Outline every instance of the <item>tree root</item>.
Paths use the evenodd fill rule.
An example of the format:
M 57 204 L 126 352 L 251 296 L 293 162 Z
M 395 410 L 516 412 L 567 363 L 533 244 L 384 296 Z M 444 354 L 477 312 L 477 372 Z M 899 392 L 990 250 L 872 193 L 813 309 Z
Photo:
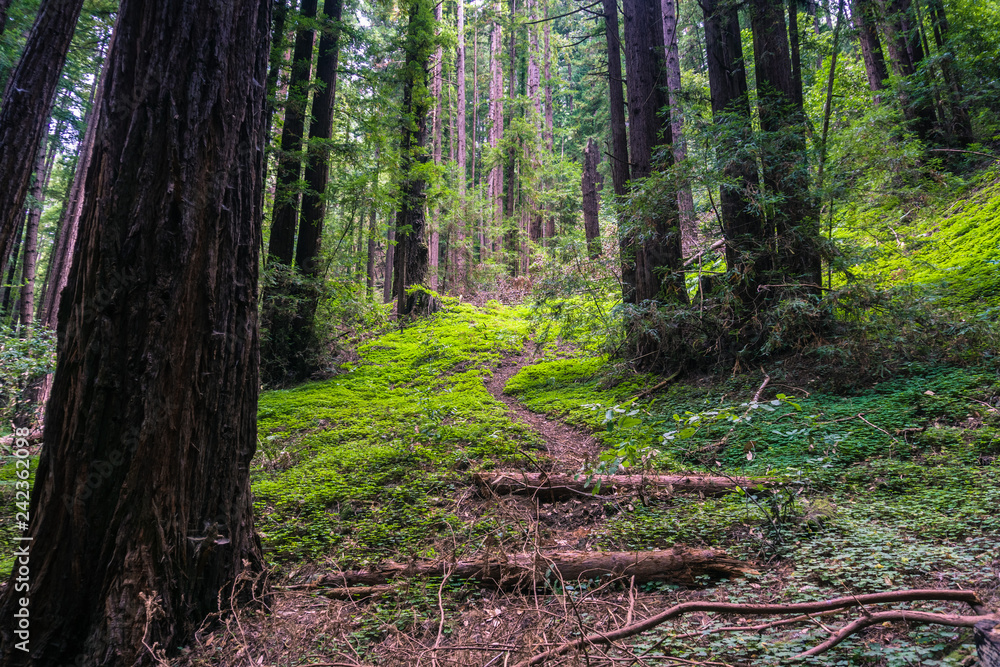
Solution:
M 928 600 L 942 600 L 966 602 L 978 612 L 985 610 L 973 591 L 926 589 L 914 589 L 846 597 L 808 603 L 776 604 L 746 604 L 691 602 L 679 604 L 651 617 L 610 632 L 595 633 L 563 644 L 518 663 L 514 667 L 532 667 L 585 646 L 607 644 L 639 634 L 673 618 L 692 612 L 713 612 L 723 614 L 759 615 L 800 614 L 798 621 L 811 620 L 809 615 L 860 606 L 864 616 L 845 626 L 819 645 L 795 657 L 798 660 L 825 652 L 853 634 L 871 625 L 888 621 L 904 621 L 960 627 L 972 627 L 985 620 L 996 619 L 997 614 L 968 616 L 900 610 L 871 613 L 864 606 L 869 605 Z

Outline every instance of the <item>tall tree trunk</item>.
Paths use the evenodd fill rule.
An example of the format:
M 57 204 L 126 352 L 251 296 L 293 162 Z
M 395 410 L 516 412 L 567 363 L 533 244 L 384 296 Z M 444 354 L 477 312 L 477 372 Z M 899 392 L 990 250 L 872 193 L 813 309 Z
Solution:
M 852 0 L 852 17 L 857 31 L 870 88 L 876 95 L 876 104 L 880 101 L 880 91 L 885 88 L 885 83 L 889 76 L 876 26 L 877 17 L 871 0 Z
M 297 184 L 301 176 L 303 139 L 308 91 L 311 74 L 315 32 L 310 21 L 316 17 L 318 0 L 301 0 L 300 16 L 308 22 L 297 29 L 280 148 L 277 160 L 276 179 L 276 192 L 272 214 L 268 252 L 268 262 L 289 266 L 293 264 L 300 195 Z
M 20 297 L 20 310 L 19 319 L 22 335 L 26 336 L 34 321 L 35 287 L 38 233 L 41 216 L 44 204 L 44 191 L 46 179 L 46 143 L 44 140 L 40 146 L 35 172 L 35 181 L 32 191 L 33 201 L 26 218 L 23 261 L 22 266 L 22 283 Z
M 545 99 L 545 127 L 544 136 L 550 155 L 554 149 L 554 109 L 551 64 L 551 22 L 546 19 L 543 30 L 543 63 L 545 83 L 544 87 Z M 550 250 L 555 248 L 554 238 L 556 233 L 555 226 L 555 217 L 545 211 L 544 215 L 544 228 L 542 235 L 545 239 L 549 239 L 548 243 Z M 549 19 L 548 0 L 542 0 L 544 8 L 544 18 Z
M 541 93 L 541 70 L 539 64 L 540 51 L 537 26 L 532 23 L 537 20 L 535 0 L 528 0 L 528 17 L 530 22 L 527 27 L 529 34 L 528 67 L 527 80 L 527 97 L 534 112 L 531 118 L 533 127 L 536 131 L 544 130 L 543 119 L 543 109 Z M 532 242 L 540 242 L 543 236 L 544 218 L 533 199 L 529 204 L 528 236 Z M 530 160 L 536 175 L 541 165 L 540 155 L 533 153 L 524 157 Z M 536 189 L 539 184 L 539 179 L 535 177 Z
M 623 5 L 629 115 L 630 119 L 629 150 L 633 185 L 652 174 L 654 148 L 671 143 L 669 110 L 665 116 L 660 112 L 669 106 L 665 94 L 665 73 L 661 63 L 664 49 L 660 4 L 658 0 L 626 0 Z M 681 243 L 675 193 L 657 206 L 658 210 L 640 213 L 641 222 L 634 224 L 629 234 L 628 248 L 636 267 L 634 303 L 650 300 L 686 302 L 687 296 L 683 276 Z M 652 350 L 640 350 L 641 355 Z
M 5 31 L 6 24 L 7 18 L 7 13 L 11 4 L 11 0 L 0 0 L 0 36 L 2 36 Z
M 5 273 L 6 279 L 3 284 L 2 292 L 3 296 L 0 302 L 0 322 L 9 315 L 11 315 L 12 325 L 16 324 L 18 313 L 11 311 L 12 299 L 19 292 L 16 288 L 16 279 L 27 216 L 27 212 L 22 210 L 21 215 L 17 221 L 13 239 L 13 246 L 10 253 L 6 259 L 6 264 L 1 264 L 0 277 Z
M 661 0 L 661 7 L 665 48 L 665 62 L 668 98 L 671 118 L 672 149 L 675 162 L 682 163 L 687 158 L 686 144 L 683 128 L 683 116 L 679 99 L 682 91 L 678 41 L 678 0 Z M 678 200 L 682 246 L 687 254 L 691 254 L 697 246 L 697 225 L 691 182 L 685 179 L 679 183 L 677 196 Z
M 582 204 L 584 220 L 584 225 L 589 257 L 593 259 L 601 255 L 601 244 L 599 222 L 599 202 L 598 191 L 601 181 L 601 177 L 597 170 L 600 159 L 599 148 L 592 138 L 590 138 L 584 152 L 584 164 L 582 172 Z
M 942 0 L 928 0 L 930 14 L 936 46 L 940 55 L 939 62 L 943 78 L 949 89 L 947 104 L 952 122 L 952 133 L 958 145 L 963 146 L 973 142 L 975 138 L 959 71 L 954 67 L 954 57 L 948 48 L 947 44 L 949 29 L 949 24 Z
M 308 162 L 305 169 L 305 179 L 308 189 L 303 193 L 295 262 L 297 267 L 304 274 L 314 278 L 318 277 L 318 263 L 326 204 L 325 193 L 329 176 L 328 156 L 330 151 L 327 143 L 331 136 L 337 85 L 337 67 L 339 56 L 339 39 L 341 27 L 342 0 L 325 0 L 323 13 L 327 21 L 320 38 L 316 70 L 317 87 L 312 96 L 312 119 L 309 129 Z
M 35 22 L 28 36 L 20 60 L 8 80 L 0 109 L 0 265 L 10 255 L 16 227 L 23 208 L 38 151 L 48 125 L 50 112 L 66 57 L 84 0 L 42 0 Z
M 455 229 L 457 238 L 453 239 L 455 288 L 459 290 L 464 289 L 467 283 L 468 252 L 466 248 L 467 208 L 466 198 L 467 164 L 466 109 L 467 104 L 465 72 L 466 41 L 465 34 L 465 0 L 457 0 L 457 41 L 456 64 L 457 86 L 457 167 L 459 182 L 459 210 Z
M 155 664 L 150 646 L 173 652 L 187 641 L 240 575 L 253 577 L 263 566 L 259 540 L 255 537 L 248 470 L 256 447 L 257 371 L 257 276 L 264 147 L 264 101 L 270 9 L 268 0 L 172 0 L 156 3 L 122 0 L 83 212 L 80 239 L 60 316 L 58 361 L 30 511 L 31 653 L 19 651 L 13 621 L 20 602 L 13 574 L 0 602 L 0 651 L 5 665 L 101 664 L 112 667 Z
M 623 87 L 624 83 L 621 64 L 621 47 L 619 35 L 617 0 L 603 0 L 608 66 L 609 98 L 611 133 L 611 172 L 615 196 L 622 197 L 627 193 L 627 185 L 630 178 Z M 628 283 L 634 285 L 634 280 Z
M 788 19 L 792 82 L 794 102 L 797 107 L 803 107 L 804 102 L 800 47 L 801 39 L 798 24 L 798 11 L 800 0 L 788 0 Z M 817 69 L 821 66 L 822 58 L 820 54 Z
M 393 285 L 394 256 L 395 248 L 395 229 L 396 213 L 394 212 L 390 215 L 387 227 L 387 241 L 384 270 L 383 283 L 383 302 L 388 303 L 392 301 L 394 296 Z
M 396 221 L 395 284 L 398 316 L 402 317 L 429 306 L 416 295 L 406 295 L 407 287 L 425 282 L 427 274 L 428 249 L 425 237 L 426 182 L 422 173 L 428 161 L 426 148 L 428 131 L 427 124 L 430 101 L 428 86 L 429 65 L 432 52 L 435 21 L 429 0 L 407 0 L 408 23 L 405 47 L 406 60 L 404 70 L 402 137 L 400 154 L 403 179 L 400 188 L 400 207 Z
M 266 84 L 267 96 L 266 123 L 266 134 L 270 139 L 273 123 L 273 116 L 277 105 L 278 85 L 281 65 L 284 59 L 285 43 L 284 35 L 290 0 L 273 0 L 272 36 L 268 75 Z
M 722 0 L 705 0 L 703 4 L 708 74 L 714 123 L 721 128 L 722 141 L 715 147 L 724 180 L 720 187 L 720 221 L 726 241 L 726 256 L 730 282 L 744 307 L 745 319 L 749 319 L 762 296 L 758 288 L 771 266 L 767 244 L 774 231 L 764 226 L 762 218 L 756 214 L 751 194 L 759 191 L 758 171 L 754 156 L 747 153 L 746 146 L 752 144 L 751 113 L 747 94 L 748 89 L 737 10 Z
M 488 188 L 488 198 L 492 205 L 492 224 L 484 239 L 484 254 L 488 255 L 493 246 L 492 234 L 498 233 L 502 226 L 504 212 L 503 199 L 503 160 L 499 154 L 504 129 L 503 106 L 503 87 L 501 58 L 502 50 L 502 35 L 499 17 L 502 11 L 502 0 L 497 0 L 496 9 L 497 18 L 493 21 L 490 54 L 489 133 L 488 141 L 493 157 L 494 165 L 489 173 Z
M 915 24 L 910 0 L 881 0 L 883 13 L 883 31 L 885 35 L 885 44 L 893 70 L 901 80 L 898 96 L 906 118 L 912 125 L 918 137 L 924 142 L 931 141 L 936 120 L 933 105 L 925 94 L 913 95 L 910 79 L 917 71 L 918 66 L 923 59 L 923 51 L 919 37 L 913 29 Z
M 806 291 L 818 291 L 820 284 L 822 267 L 817 245 L 818 235 L 818 218 L 809 190 L 804 130 L 805 120 L 804 111 L 796 102 L 783 8 L 768 0 L 752 0 L 751 18 L 758 97 L 758 109 L 763 137 L 762 157 L 764 186 L 781 200 L 770 209 L 778 244 L 776 265 L 787 272 L 785 283 L 801 284 Z
M 443 48 L 439 43 L 433 56 L 432 77 L 432 88 L 431 93 L 434 100 L 432 119 L 433 160 L 436 167 L 440 167 L 442 163 L 443 148 Z M 429 237 L 429 268 L 428 283 L 431 290 L 437 291 L 439 280 L 440 248 L 440 224 L 441 210 L 439 202 L 435 200 L 430 222 Z M 443 14 L 443 3 L 436 3 L 434 13 L 439 32 L 442 24 Z
M 376 239 L 377 227 L 377 209 L 373 201 L 372 208 L 370 214 L 370 219 L 367 237 L 366 285 L 366 293 L 370 299 L 373 295 L 374 291 L 375 269 Z
M 505 217 L 513 223 L 515 208 L 516 194 L 519 188 L 519 184 L 515 178 L 515 170 L 516 162 L 514 141 L 510 141 L 504 159 Z M 517 20 L 516 14 L 517 0 L 509 0 L 510 18 L 508 36 L 508 62 L 509 60 L 507 99 L 514 101 L 516 94 L 517 65 L 516 42 L 516 35 Z M 502 233 L 498 235 L 498 243 L 497 250 L 502 249 L 504 241 L 509 251 L 508 260 L 508 269 L 511 276 L 517 275 L 517 254 L 518 232 L 516 225 L 512 224 L 505 240 Z M 506 119 L 506 125 L 509 129 L 515 119 L 512 113 Z

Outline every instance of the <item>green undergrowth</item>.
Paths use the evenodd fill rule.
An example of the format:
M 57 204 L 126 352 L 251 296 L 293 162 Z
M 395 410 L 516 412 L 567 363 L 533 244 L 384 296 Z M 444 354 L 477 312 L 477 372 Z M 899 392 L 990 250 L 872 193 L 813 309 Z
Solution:
M 628 460 L 631 472 L 703 472 L 733 476 L 766 476 L 783 483 L 775 492 L 754 484 L 719 498 L 652 495 L 616 505 L 616 512 L 597 531 L 599 546 L 609 549 L 644 549 L 688 545 L 714 545 L 764 564 L 762 578 L 719 585 L 714 594 L 733 601 L 760 602 L 761 589 L 786 601 L 814 600 L 848 594 L 940 585 L 995 591 L 1000 498 L 1000 380 L 995 369 L 913 367 L 906 378 L 887 380 L 867 389 L 844 394 L 770 385 L 758 404 L 750 405 L 761 376 L 720 379 L 709 387 L 672 384 L 650 398 L 631 400 L 641 392 L 638 384 L 605 387 L 609 365 L 603 358 L 574 358 L 526 367 L 508 383 L 507 390 L 530 407 L 595 430 L 609 450 L 581 475 Z M 775 666 L 826 638 L 776 629 L 762 635 L 710 635 L 700 642 L 670 637 L 681 630 L 657 631 L 635 643 L 636 650 L 694 660 L 723 657 Z M 957 665 L 942 658 L 967 639 L 946 628 L 923 628 L 886 646 L 853 638 L 812 665 Z M 638 378 L 644 384 L 655 384 L 654 378 Z
M 851 210 L 843 217 L 842 234 L 865 249 L 866 260 L 858 267 L 865 276 L 881 286 L 908 284 L 924 288 L 943 306 L 972 307 L 981 316 L 996 317 L 1000 304 L 1000 174 L 993 170 L 985 173 L 978 184 L 960 199 L 916 205 L 904 205 L 889 198 L 879 207 L 863 211 Z
M 519 312 L 497 306 L 481 310 L 468 306 L 456 306 L 367 343 L 358 350 L 361 359 L 330 380 L 262 394 L 258 416 L 259 451 L 252 475 L 258 522 L 268 556 L 275 563 L 329 557 L 342 567 L 365 564 L 387 558 L 435 555 L 433 544 L 442 534 L 463 543 L 494 527 L 464 524 L 452 511 L 455 497 L 468 486 L 468 469 L 486 467 L 518 458 L 520 450 L 538 445 L 537 436 L 509 420 L 504 406 L 489 395 L 482 380 L 503 355 L 520 351 L 528 332 L 526 323 Z

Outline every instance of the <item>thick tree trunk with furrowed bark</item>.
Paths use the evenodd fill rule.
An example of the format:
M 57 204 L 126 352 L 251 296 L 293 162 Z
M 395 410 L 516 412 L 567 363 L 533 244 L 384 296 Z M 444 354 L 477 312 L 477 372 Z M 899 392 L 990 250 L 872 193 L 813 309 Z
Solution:
M 271 3 L 267 0 L 167 0 L 157 3 L 122 0 L 112 49 L 73 267 L 60 311 L 58 360 L 30 513 L 30 653 L 19 651 L 13 622 L 20 595 L 12 578 L 0 602 L 0 655 L 5 666 L 83 664 L 122 667 L 157 663 L 151 649 L 171 651 L 185 644 L 239 576 L 253 576 L 263 568 L 260 543 L 254 533 L 248 469 L 256 447 L 257 369 L 257 280 L 264 155 L 264 96 Z

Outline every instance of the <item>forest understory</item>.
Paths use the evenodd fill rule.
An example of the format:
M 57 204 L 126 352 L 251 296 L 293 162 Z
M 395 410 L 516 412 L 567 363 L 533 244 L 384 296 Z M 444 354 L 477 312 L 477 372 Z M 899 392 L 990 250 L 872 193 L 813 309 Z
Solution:
M 330 380 L 263 395 L 260 416 L 261 447 L 253 470 L 258 519 L 271 563 L 272 594 L 255 609 L 229 609 L 170 665 L 513 665 L 583 636 L 629 626 L 682 602 L 801 603 L 905 589 L 973 590 L 986 609 L 1000 606 L 998 441 L 1000 389 L 988 368 L 929 368 L 855 392 L 833 392 L 816 376 L 810 391 L 785 387 L 777 378 L 762 387 L 760 374 L 669 384 L 645 395 L 661 381 L 653 376 L 614 377 L 608 359 L 538 335 L 531 309 L 490 303 L 483 307 L 457 306 L 370 341 L 359 349 L 359 359 Z M 969 615 L 967 603 L 932 600 L 823 612 L 787 625 L 773 623 L 778 617 L 697 611 L 609 644 L 590 643 L 547 664 L 783 665 L 867 611 L 899 609 Z M 844 665 L 972 665 L 974 652 L 970 629 L 884 621 L 803 664 Z M 493 472 L 566 474 L 586 480 L 616 462 L 599 456 L 631 447 L 655 447 L 656 455 L 628 472 L 645 476 L 682 472 L 741 478 L 742 488 L 718 495 L 667 487 L 598 488 L 554 498 L 543 491 L 519 495 L 499 494 L 475 480 Z M 728 575 L 696 563 L 677 569 L 564 578 L 565 559 L 627 551 L 637 561 L 670 550 L 725 560 Z M 664 440 L 676 414 L 734 405 L 741 414 L 759 391 L 759 418 L 749 423 L 707 425 L 689 438 Z M 484 579 L 469 573 L 488 560 L 496 565 Z M 746 478 L 766 478 L 772 485 L 751 485 Z M 519 558 L 528 568 L 513 572 Z

